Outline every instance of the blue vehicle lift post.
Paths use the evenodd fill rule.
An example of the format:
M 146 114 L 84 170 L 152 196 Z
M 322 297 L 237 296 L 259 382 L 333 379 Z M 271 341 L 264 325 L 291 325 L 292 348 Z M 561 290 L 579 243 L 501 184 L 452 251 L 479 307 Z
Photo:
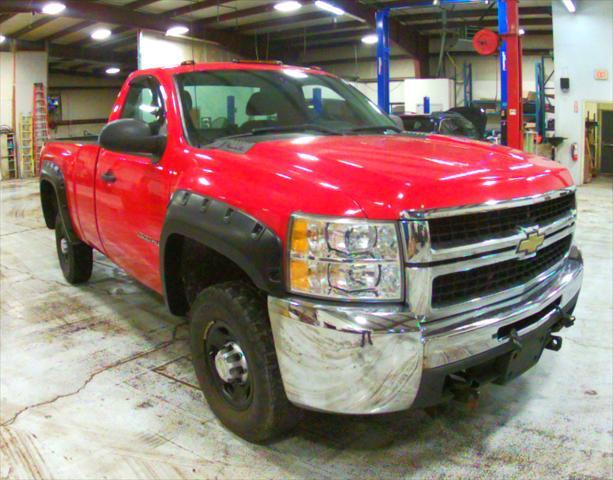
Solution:
M 405 4 L 397 4 L 392 7 L 381 9 L 376 12 L 376 30 L 378 42 L 377 45 L 377 81 L 378 105 L 385 113 L 390 113 L 390 54 L 389 31 L 389 15 L 392 10 L 429 7 L 433 5 L 432 0 L 425 0 L 420 2 L 408 2 Z M 475 3 L 475 0 L 440 0 L 439 4 L 452 4 Z M 472 96 L 472 87 L 471 89 L 471 98 Z
M 541 143 L 546 138 L 546 108 L 545 85 L 545 72 L 544 57 L 542 57 L 540 61 L 535 62 L 536 91 L 535 106 L 535 119 L 537 134 L 539 135 Z

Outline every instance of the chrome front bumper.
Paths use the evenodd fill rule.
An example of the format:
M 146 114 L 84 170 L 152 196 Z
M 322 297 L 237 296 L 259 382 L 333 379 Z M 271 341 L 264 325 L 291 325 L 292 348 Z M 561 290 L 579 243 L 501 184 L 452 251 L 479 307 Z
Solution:
M 353 307 L 336 303 L 316 303 L 304 299 L 268 297 L 269 313 L 280 370 L 288 399 L 296 405 L 315 410 L 352 414 L 368 414 L 398 411 L 410 408 L 417 396 L 424 371 L 458 362 L 494 349 L 511 340 L 497 336 L 499 329 L 542 311 L 554 303 L 563 309 L 573 302 L 582 286 L 583 264 L 579 249 L 572 247 L 571 252 L 554 275 L 516 298 L 480 309 L 442 320 L 418 319 L 403 306 L 367 306 Z M 558 310 L 553 309 L 537 321 L 518 331 L 520 337 L 550 322 Z

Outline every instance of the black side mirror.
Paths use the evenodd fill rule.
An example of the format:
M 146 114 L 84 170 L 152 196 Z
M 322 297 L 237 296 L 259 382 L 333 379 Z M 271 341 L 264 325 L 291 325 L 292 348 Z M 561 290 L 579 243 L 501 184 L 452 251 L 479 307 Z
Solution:
M 120 153 L 141 154 L 151 154 L 155 158 L 159 158 L 164 152 L 166 145 L 166 136 L 158 135 L 153 134 L 149 125 L 144 122 L 133 119 L 122 119 L 108 123 L 102 130 L 100 134 L 99 141 L 100 146 L 107 150 Z

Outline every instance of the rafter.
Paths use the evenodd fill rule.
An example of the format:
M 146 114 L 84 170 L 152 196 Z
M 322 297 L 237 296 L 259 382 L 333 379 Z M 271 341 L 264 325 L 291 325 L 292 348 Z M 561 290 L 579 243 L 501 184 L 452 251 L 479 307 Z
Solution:
M 160 0 L 135 0 L 125 5 L 125 7 L 130 7 L 128 8 L 136 9 L 144 7 L 157 2 Z
M 233 31 L 242 32 L 264 29 L 274 29 L 293 28 L 297 22 L 298 23 L 320 20 L 328 20 L 331 22 L 335 19 L 328 14 L 319 11 L 288 17 L 276 18 L 242 25 Z
M 199 25 L 203 26 L 247 17 L 272 12 L 274 11 L 274 4 L 267 4 L 234 11 L 223 14 L 208 17 L 198 21 Z
M 479 18 L 483 16 L 488 17 L 497 17 L 497 9 L 472 9 L 470 10 L 449 10 L 446 13 L 448 19 L 468 18 Z M 397 15 L 393 18 L 406 22 L 415 22 L 431 20 L 436 20 L 441 18 L 441 14 L 438 10 L 437 12 L 429 13 L 413 14 L 408 12 L 400 15 Z M 520 7 L 520 16 L 531 15 L 546 15 L 551 16 L 551 6 L 538 6 L 536 7 Z
M 270 34 L 270 39 L 275 41 L 296 38 L 306 37 L 333 32 L 354 31 L 370 28 L 368 25 L 363 22 L 355 21 L 346 21 L 330 24 L 309 26 L 292 29 Z
M 483 27 L 498 27 L 498 19 L 485 19 L 480 21 L 472 21 L 468 20 L 464 21 L 459 20 L 447 22 L 447 28 L 457 28 L 470 26 Z M 522 27 L 527 26 L 552 25 L 552 18 L 525 18 L 520 21 Z M 423 23 L 419 24 L 419 28 L 424 31 L 429 30 L 437 30 L 443 28 L 442 21 L 437 22 Z
M 0 24 L 4 22 L 9 20 L 17 15 L 17 13 L 7 13 L 5 14 L 0 14 Z
M 178 8 L 169 11 L 163 12 L 163 15 L 170 17 L 175 17 L 192 13 L 196 11 L 201 10 L 208 8 L 222 5 L 228 3 L 233 0 L 207 0 L 203 1 L 200 1 L 193 4 Z
M 29 33 L 57 19 L 56 17 L 43 17 L 24 27 L 16 31 L 8 33 L 13 38 L 18 38 L 25 34 Z
M 67 7 L 62 16 L 87 20 L 95 19 L 99 22 L 109 23 L 128 27 L 148 29 L 160 32 L 166 31 L 176 23 L 165 15 L 157 15 L 139 12 L 129 8 L 80 0 L 63 0 Z M 199 38 L 222 44 L 228 49 L 250 57 L 254 51 L 252 39 L 229 32 L 207 28 L 196 28 L 191 34 Z M 0 13 L 11 12 L 17 9 L 28 9 L 38 11 L 43 7 L 45 0 L 1 0 L 0 5 Z
M 125 65 L 135 65 L 137 60 L 135 55 L 123 52 L 120 53 L 101 49 L 92 49 L 80 48 L 67 45 L 50 44 L 48 48 L 50 57 L 96 62 L 105 64 L 114 63 L 119 63 Z
M 94 40 L 90 39 L 83 43 L 82 42 L 82 46 L 86 47 L 105 47 L 112 44 L 123 40 L 123 34 L 129 32 L 133 32 L 133 28 L 126 26 L 121 26 L 115 28 L 111 30 L 111 37 L 105 40 Z M 74 42 L 70 42 L 70 44 L 76 43 L 80 42 L 78 40 Z
M 56 40 L 60 38 L 77 32 L 94 25 L 97 21 L 89 20 L 84 20 L 86 21 L 81 21 L 71 26 L 49 35 L 40 40 L 45 40 L 50 42 Z
M 399 20 L 392 16 L 389 20 L 389 29 L 390 39 L 408 53 L 422 62 L 428 61 L 423 58 L 423 53 L 418 46 L 420 42 L 418 32 L 412 28 L 401 24 Z M 375 27 L 375 20 L 376 8 L 360 4 L 351 0 L 335 0 L 335 4 L 350 14 L 365 21 L 374 29 Z

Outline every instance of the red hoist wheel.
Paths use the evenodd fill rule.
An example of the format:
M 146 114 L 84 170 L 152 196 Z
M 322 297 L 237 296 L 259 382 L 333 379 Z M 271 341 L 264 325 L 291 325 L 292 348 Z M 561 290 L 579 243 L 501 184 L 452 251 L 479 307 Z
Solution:
M 499 42 L 498 34 L 491 30 L 487 29 L 482 29 L 475 34 L 473 38 L 473 45 L 476 51 L 481 55 L 490 55 L 495 54 L 497 50 Z

